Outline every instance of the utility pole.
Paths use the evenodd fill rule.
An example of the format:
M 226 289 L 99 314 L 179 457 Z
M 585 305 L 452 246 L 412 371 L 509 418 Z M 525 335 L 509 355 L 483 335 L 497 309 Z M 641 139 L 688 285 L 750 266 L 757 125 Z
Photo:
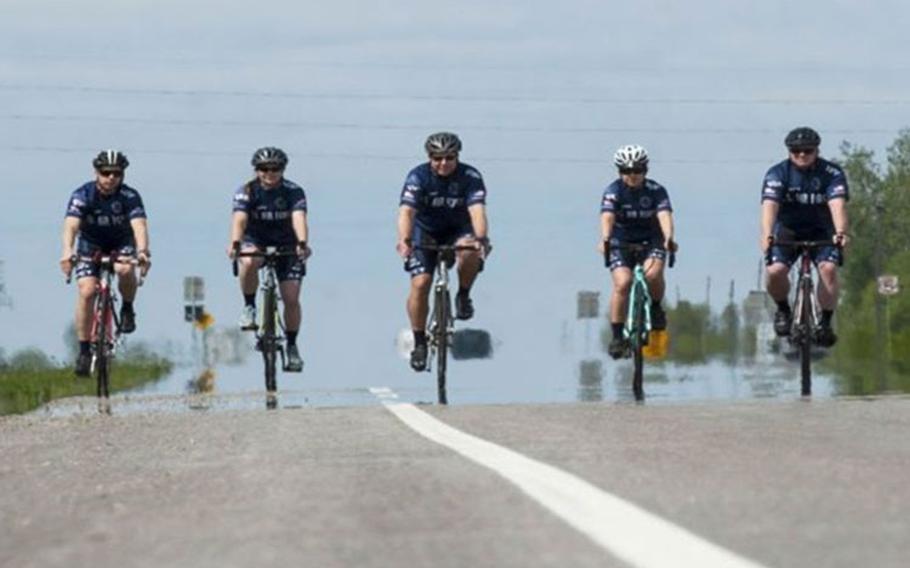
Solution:
M 0 260 L 0 307 L 4 307 L 12 309 L 12 300 L 8 294 L 6 288 L 4 265 L 4 261 Z

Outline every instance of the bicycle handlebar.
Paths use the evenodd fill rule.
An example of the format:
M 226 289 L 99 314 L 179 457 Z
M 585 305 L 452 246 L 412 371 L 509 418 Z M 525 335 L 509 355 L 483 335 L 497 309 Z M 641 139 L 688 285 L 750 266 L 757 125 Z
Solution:
M 101 266 L 106 265 L 111 267 L 115 264 L 129 264 L 133 266 L 139 266 L 143 264 L 139 259 L 132 255 L 121 255 L 117 254 L 97 255 L 87 256 L 74 254 L 70 258 L 70 262 L 74 264 L 78 262 L 87 262 Z M 65 280 L 66 284 L 70 284 L 72 280 L 72 270 Z M 140 276 L 138 283 L 140 287 L 144 282 L 144 277 Z
M 654 246 L 649 244 L 629 243 L 621 243 L 615 246 L 611 244 L 610 240 L 604 240 L 604 260 L 606 268 L 610 266 L 610 254 L 611 248 L 633 253 L 647 252 L 655 248 Z M 671 241 L 670 246 L 668 262 L 668 267 L 673 268 L 675 264 L 676 253 L 678 249 L 678 243 Z
M 772 236 L 768 238 L 769 244 L 769 248 L 772 246 L 777 246 L 810 250 L 832 246 L 836 247 L 839 251 L 843 252 L 843 244 L 829 240 L 777 240 Z M 844 255 L 840 254 L 838 260 L 838 266 L 843 266 L 844 259 Z
M 479 251 L 483 249 L 481 247 L 470 245 L 447 245 L 425 244 L 414 245 L 414 248 L 432 252 L 456 251 Z
M 261 250 L 239 252 L 239 247 L 235 246 L 235 251 L 232 260 L 232 270 L 235 277 L 239 275 L 238 258 L 244 257 L 251 258 L 257 258 L 274 259 L 286 257 L 301 257 L 295 249 L 281 249 L 269 251 L 259 251 Z

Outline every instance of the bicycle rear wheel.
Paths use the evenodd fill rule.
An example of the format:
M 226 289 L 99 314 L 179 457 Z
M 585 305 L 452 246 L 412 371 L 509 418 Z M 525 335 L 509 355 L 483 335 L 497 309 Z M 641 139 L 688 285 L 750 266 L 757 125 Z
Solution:
M 263 355 L 266 392 L 273 393 L 277 390 L 276 372 L 277 354 L 277 331 L 276 327 L 277 317 L 277 299 L 273 290 L 264 293 L 263 304 L 263 321 L 260 339 L 260 347 Z
M 436 321 L 435 335 L 437 362 L 437 380 L 438 400 L 439 404 L 447 404 L 446 377 L 447 368 L 448 334 L 451 310 L 450 302 L 450 298 L 448 290 L 441 290 L 436 292 L 434 300 L 435 319 Z
M 814 329 L 814 317 L 812 303 L 811 281 L 805 280 L 800 283 L 800 293 L 801 297 L 799 318 L 800 319 L 798 336 L 801 368 L 801 396 L 811 396 L 812 383 L 811 374 L 811 348 Z

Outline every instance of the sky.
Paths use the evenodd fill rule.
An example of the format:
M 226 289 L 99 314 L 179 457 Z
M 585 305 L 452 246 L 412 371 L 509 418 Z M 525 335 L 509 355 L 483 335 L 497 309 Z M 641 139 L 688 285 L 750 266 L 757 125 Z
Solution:
M 823 156 L 836 157 L 844 139 L 882 154 L 901 128 L 910 126 L 909 6 L 903 2 L 673 2 L 523 1 L 440 4 L 413 1 L 365 2 L 213 2 L 196 0 L 132 2 L 3 0 L 0 24 L 0 164 L 6 204 L 0 211 L 0 256 L 13 309 L 0 308 L 0 345 L 8 352 L 31 344 L 62 356 L 62 331 L 71 317 L 76 289 L 66 287 L 57 267 L 62 212 L 72 190 L 91 177 L 90 159 L 102 148 L 119 147 L 132 160 L 127 180 L 146 200 L 155 265 L 138 301 L 140 336 L 153 341 L 186 339 L 190 332 L 182 320 L 182 277 L 199 274 L 207 281 L 207 305 L 220 326 L 235 322 L 241 301 L 225 257 L 232 191 L 250 176 L 249 156 L 260 145 L 280 145 L 292 158 L 286 175 L 308 192 L 313 255 L 305 285 L 303 342 L 316 368 L 358 375 L 376 358 L 400 366 L 391 343 L 406 321 L 403 306 L 408 280 L 394 251 L 397 200 L 406 172 L 423 160 L 422 142 L 431 131 L 455 130 L 466 144 L 461 158 L 481 170 L 489 189 L 488 209 L 495 251 L 475 291 L 478 325 L 490 329 L 502 346 L 499 363 L 517 371 L 534 368 L 527 353 L 553 354 L 566 332 L 582 334 L 574 315 L 577 290 L 608 290 L 609 279 L 595 250 L 599 235 L 598 207 L 602 190 L 615 176 L 610 157 L 620 144 L 642 143 L 652 155 L 650 175 L 668 188 L 675 210 L 680 257 L 668 276 L 668 296 L 703 300 L 711 277 L 710 300 L 719 308 L 735 279 L 737 299 L 757 285 L 759 188 L 766 168 L 785 157 L 782 139 L 793 126 L 809 124 L 821 132 Z

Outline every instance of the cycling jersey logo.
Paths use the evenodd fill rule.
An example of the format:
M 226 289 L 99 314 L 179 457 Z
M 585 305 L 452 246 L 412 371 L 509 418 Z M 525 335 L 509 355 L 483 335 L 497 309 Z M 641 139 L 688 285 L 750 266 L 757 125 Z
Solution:
M 278 197 L 275 201 L 274 204 L 276 209 L 287 209 L 287 204 L 286 200 L 282 197 Z
M 814 177 L 816 178 L 812 178 L 810 182 L 810 186 L 811 190 L 816 192 L 820 190 L 821 188 L 821 183 L 822 183 L 820 178 Z
M 123 210 L 123 205 L 119 202 L 116 201 L 112 203 L 111 208 L 113 214 L 118 215 L 122 214 Z
M 653 202 L 649 196 L 644 196 L 640 198 L 639 203 L 640 207 L 644 209 L 650 208 L 653 204 Z

